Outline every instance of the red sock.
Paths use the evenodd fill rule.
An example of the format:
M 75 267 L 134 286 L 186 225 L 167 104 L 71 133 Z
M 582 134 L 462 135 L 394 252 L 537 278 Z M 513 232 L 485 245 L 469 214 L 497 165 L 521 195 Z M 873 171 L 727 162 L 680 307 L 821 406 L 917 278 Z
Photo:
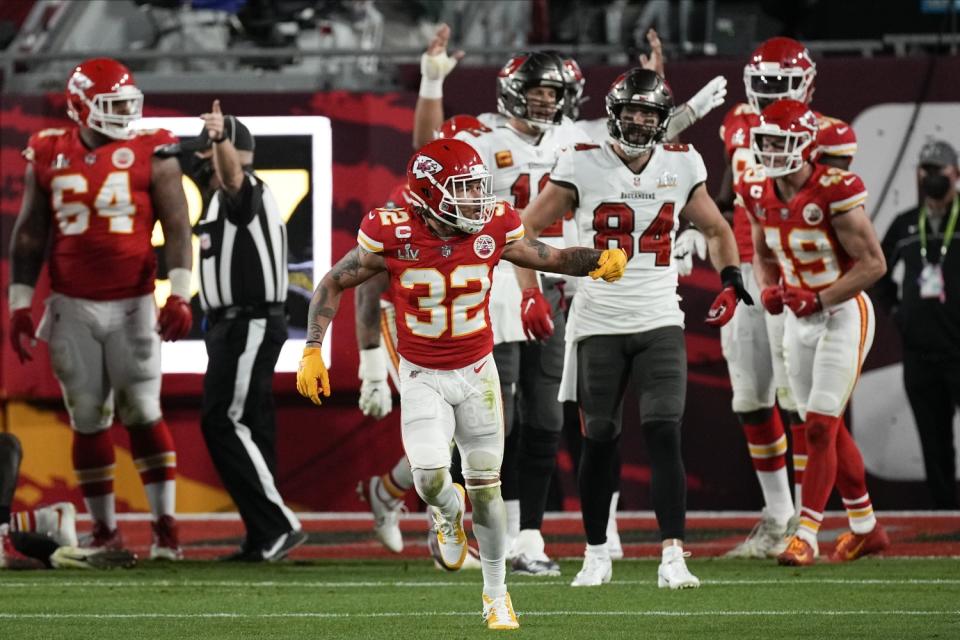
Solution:
M 174 441 L 166 423 L 162 419 L 151 428 L 132 428 L 128 430 L 134 462 L 144 485 L 176 479 L 176 457 Z
M 72 458 L 75 471 L 83 497 L 88 498 L 112 494 L 114 490 L 115 453 L 112 439 L 108 429 L 94 434 L 83 434 L 74 432 L 72 451 Z
M 783 468 L 786 464 L 787 443 L 783 425 L 778 410 L 774 407 L 765 421 L 758 424 L 743 424 L 743 428 L 754 469 L 759 472 L 771 472 Z
M 842 419 L 838 431 L 836 448 L 838 468 L 836 482 L 837 488 L 842 498 L 850 500 L 860 500 L 867 492 L 864 463 L 858 447 Z
M 802 507 L 816 513 L 823 513 L 837 478 L 837 435 L 840 424 L 840 418 L 809 412 L 806 419 L 807 462 L 802 487 Z

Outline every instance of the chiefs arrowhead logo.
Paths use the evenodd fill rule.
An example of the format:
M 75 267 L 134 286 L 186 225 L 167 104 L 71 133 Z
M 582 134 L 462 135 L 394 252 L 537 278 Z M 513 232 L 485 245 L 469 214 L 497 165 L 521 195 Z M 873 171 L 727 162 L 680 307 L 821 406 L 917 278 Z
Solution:
M 443 167 L 435 160 L 425 155 L 420 155 L 413 161 L 412 169 L 414 176 L 419 179 L 423 179 L 429 175 L 433 175 L 442 171 Z

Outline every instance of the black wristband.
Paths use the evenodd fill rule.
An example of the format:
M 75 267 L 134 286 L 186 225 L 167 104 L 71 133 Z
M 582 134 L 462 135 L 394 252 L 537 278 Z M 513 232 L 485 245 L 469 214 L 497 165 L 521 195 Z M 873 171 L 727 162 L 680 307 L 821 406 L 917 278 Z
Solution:
M 212 141 L 213 144 L 222 144 L 222 143 L 227 141 L 228 139 L 225 135 L 221 135 L 221 138 Z
M 743 287 L 743 283 L 741 271 L 739 267 L 734 265 L 730 265 L 722 269 L 720 273 L 721 282 L 724 288 L 728 287 L 741 288 Z

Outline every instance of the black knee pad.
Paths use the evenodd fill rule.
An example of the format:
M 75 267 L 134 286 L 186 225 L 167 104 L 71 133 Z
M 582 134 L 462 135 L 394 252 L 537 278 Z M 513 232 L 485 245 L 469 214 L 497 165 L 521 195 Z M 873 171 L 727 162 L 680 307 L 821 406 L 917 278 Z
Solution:
M 614 421 L 607 419 L 585 417 L 584 418 L 584 433 L 587 439 L 593 440 L 597 442 L 610 442 L 618 438 L 621 429 L 621 425 Z

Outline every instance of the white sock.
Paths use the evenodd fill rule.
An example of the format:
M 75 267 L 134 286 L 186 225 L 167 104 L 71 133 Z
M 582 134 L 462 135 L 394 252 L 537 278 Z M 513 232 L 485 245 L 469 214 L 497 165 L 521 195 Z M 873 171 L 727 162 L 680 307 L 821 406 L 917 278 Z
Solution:
M 766 513 L 780 525 L 784 527 L 795 512 L 795 509 L 790 491 L 789 482 L 786 466 L 774 471 L 756 471 L 766 507 Z
M 609 550 L 605 542 L 604 544 L 595 545 L 587 544 L 585 551 L 585 555 L 590 556 L 596 556 L 609 557 Z
M 473 510 L 473 533 L 478 543 L 484 582 L 484 594 L 492 598 L 500 597 L 506 592 L 505 577 L 506 573 L 505 564 L 507 541 L 506 535 L 507 517 L 499 486 L 494 487 L 474 488 L 468 489 Z
M 396 485 L 398 489 L 407 490 L 413 486 L 414 482 L 412 471 L 408 460 L 406 456 L 402 456 L 390 472 L 391 479 Z
M 91 497 L 84 497 L 84 501 L 88 512 L 93 520 L 105 524 L 109 530 L 113 531 L 117 528 L 117 524 L 115 508 L 115 493 L 109 493 L 103 495 Z
M 802 506 L 802 484 L 794 484 L 794 514 L 799 514 L 801 510 Z
M 620 495 L 620 491 L 615 491 L 612 495 L 610 506 L 607 530 L 607 538 L 618 535 L 618 527 L 616 519 L 617 508 Z
M 175 515 L 176 485 L 174 479 L 143 485 L 150 508 L 155 520 L 165 515 Z
M 519 500 L 503 500 L 506 512 L 506 534 L 510 540 L 516 539 L 520 531 L 520 505 Z

